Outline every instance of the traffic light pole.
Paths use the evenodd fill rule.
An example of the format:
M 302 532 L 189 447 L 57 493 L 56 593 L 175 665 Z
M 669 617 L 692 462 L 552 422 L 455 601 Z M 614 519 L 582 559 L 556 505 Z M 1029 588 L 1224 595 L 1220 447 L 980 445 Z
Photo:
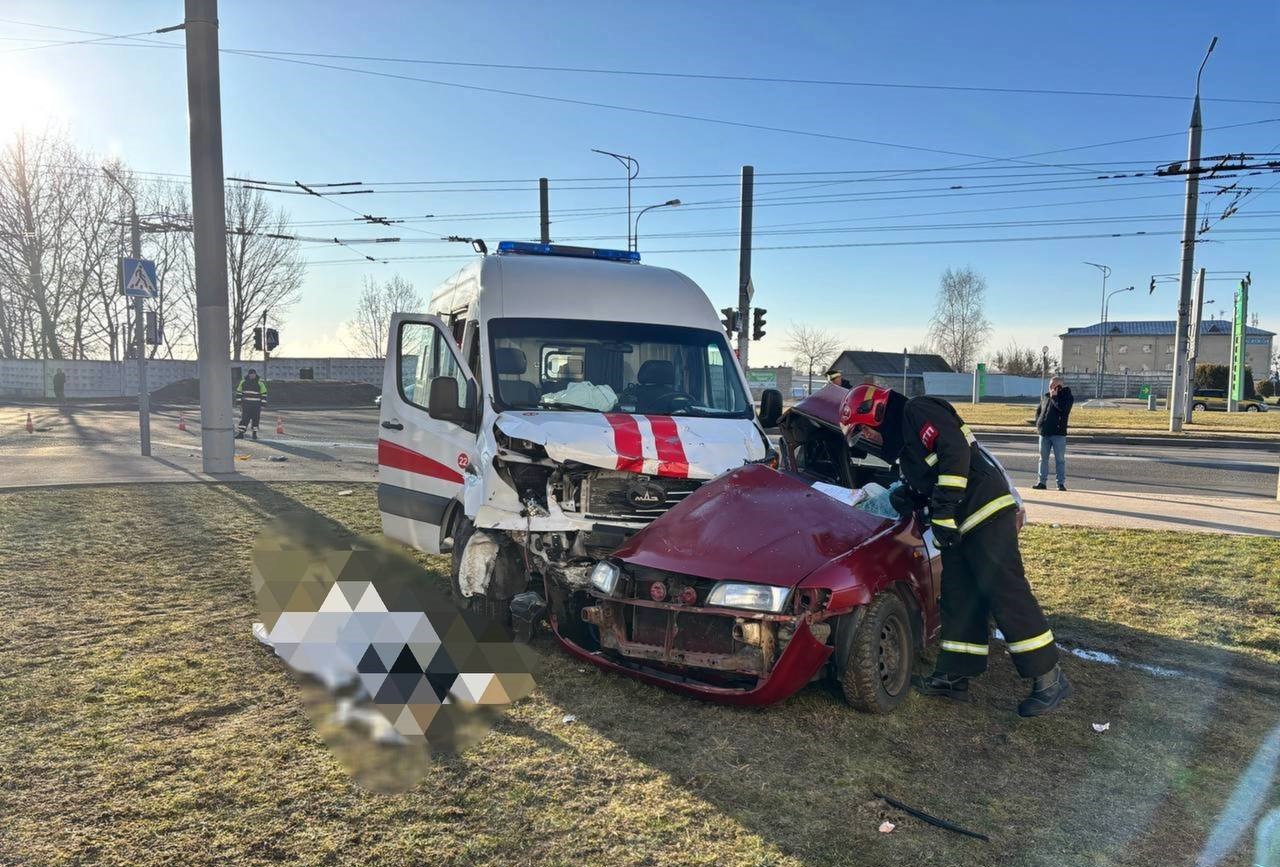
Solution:
M 149 413 L 149 390 L 147 380 L 147 363 L 146 354 L 144 298 L 135 296 L 134 301 L 136 355 L 137 353 L 140 444 L 142 456 L 151 456 Z M 141 260 L 141 235 L 136 206 L 131 206 L 131 241 L 132 257 L 136 260 Z
M 144 308 L 144 299 L 140 296 L 133 298 L 135 353 L 137 362 L 139 414 L 140 452 L 142 456 L 149 457 L 151 453 L 149 416 L 149 391 L 147 381 L 145 315 Z M 141 260 L 141 233 L 135 198 L 131 190 L 111 171 L 104 166 L 103 171 L 130 199 L 131 254 L 134 260 Z M 124 276 L 122 272 L 122 292 L 124 288 Z
M 264 384 L 267 380 L 267 372 L 269 357 L 269 353 L 267 331 L 267 311 L 265 307 L 262 316 L 262 325 L 261 329 L 263 357 L 263 370 L 261 379 Z
M 740 363 L 744 371 L 748 369 L 748 357 L 750 334 L 747 329 L 750 318 L 750 307 L 753 189 L 754 166 L 743 165 L 741 177 L 740 237 L 740 255 L 738 297 L 738 322 L 739 328 L 737 349 Z

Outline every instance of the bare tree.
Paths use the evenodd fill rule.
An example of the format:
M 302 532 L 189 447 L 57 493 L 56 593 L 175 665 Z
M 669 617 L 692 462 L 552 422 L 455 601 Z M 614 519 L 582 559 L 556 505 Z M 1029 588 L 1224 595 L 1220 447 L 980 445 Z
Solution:
M 985 315 L 986 282 L 976 271 L 967 266 L 960 269 L 947 268 L 941 276 L 934 315 L 930 323 L 930 339 L 937 350 L 956 371 L 970 370 L 991 331 L 991 326 Z
M 410 312 L 422 310 L 423 300 L 412 284 L 397 274 L 381 284 L 371 277 L 365 276 L 363 289 L 357 303 L 355 315 L 348 325 L 353 342 L 347 348 L 357 356 L 383 358 L 392 315 L 397 312 Z
M 841 340 L 830 332 L 819 327 L 793 323 L 788 328 L 783 348 L 794 355 L 797 366 L 808 371 L 808 391 L 812 393 L 812 382 L 815 369 L 824 370 L 834 361 L 841 348 Z
M 996 351 L 993 361 L 995 368 L 1006 374 L 1020 376 L 1037 377 L 1041 375 L 1042 359 L 1032 348 L 1019 345 L 1015 339 L 1011 339 L 1002 349 Z
M 282 209 L 272 209 L 261 192 L 243 187 L 228 187 L 226 194 L 226 222 L 228 234 L 228 269 L 232 358 L 239 361 L 245 349 L 252 347 L 252 330 L 266 311 L 270 323 L 278 324 L 284 311 L 297 300 L 305 269 L 298 252 L 298 242 L 288 238 L 288 216 Z
M 80 158 L 61 135 L 47 131 L 37 136 L 20 130 L 0 153 L 0 302 L 6 309 L 0 320 L 7 333 L 0 334 L 0 348 L 6 354 L 42 358 L 63 359 L 74 340 L 63 314 L 77 309 L 78 270 L 83 257 L 79 255 L 74 217 L 86 187 L 84 176 L 75 169 Z

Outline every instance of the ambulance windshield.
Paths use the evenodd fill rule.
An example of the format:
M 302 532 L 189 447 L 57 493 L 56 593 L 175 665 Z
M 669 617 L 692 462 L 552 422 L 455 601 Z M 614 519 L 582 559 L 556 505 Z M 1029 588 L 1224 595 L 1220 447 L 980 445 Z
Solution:
M 496 399 L 502 409 L 529 409 L 616 412 L 661 415 L 752 418 L 752 408 L 723 334 L 714 331 L 668 325 L 531 318 L 504 318 L 488 323 Z

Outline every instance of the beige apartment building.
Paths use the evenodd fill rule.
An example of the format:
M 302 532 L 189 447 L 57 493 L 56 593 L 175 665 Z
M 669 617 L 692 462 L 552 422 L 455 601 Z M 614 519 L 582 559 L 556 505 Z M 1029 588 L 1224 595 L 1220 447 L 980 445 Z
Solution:
M 1105 327 L 1106 359 L 1104 372 L 1110 374 L 1130 374 L 1172 372 L 1176 322 L 1172 320 L 1108 321 Z M 1060 335 L 1062 342 L 1061 369 L 1063 373 L 1097 373 L 1100 352 L 1100 324 L 1070 329 Z M 1232 326 L 1230 320 L 1204 320 L 1201 324 L 1197 364 L 1229 364 Z M 1270 374 L 1274 333 L 1251 325 L 1246 332 L 1246 362 L 1258 381 Z

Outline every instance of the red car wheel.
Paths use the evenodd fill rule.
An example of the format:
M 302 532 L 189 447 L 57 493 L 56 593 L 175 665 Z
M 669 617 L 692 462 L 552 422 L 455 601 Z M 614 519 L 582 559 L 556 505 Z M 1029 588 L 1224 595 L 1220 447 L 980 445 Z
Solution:
M 900 596 L 887 590 L 876 597 L 867 608 L 853 635 L 840 683 L 845 698 L 856 709 L 871 713 L 888 713 L 895 709 L 907 696 L 916 653 L 908 611 Z

